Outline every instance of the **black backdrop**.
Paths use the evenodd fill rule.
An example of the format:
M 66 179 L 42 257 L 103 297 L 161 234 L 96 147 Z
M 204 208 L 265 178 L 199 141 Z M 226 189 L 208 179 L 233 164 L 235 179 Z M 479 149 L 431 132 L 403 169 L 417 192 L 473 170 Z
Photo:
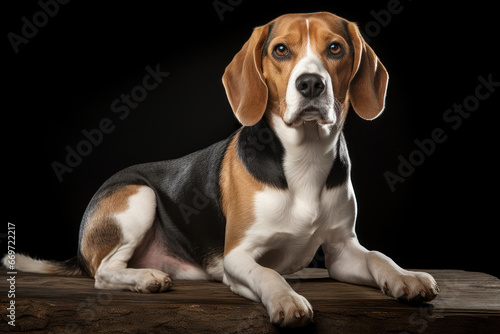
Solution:
M 253 28 L 287 12 L 329 11 L 357 22 L 390 74 L 386 111 L 373 122 L 362 121 L 351 110 L 345 130 L 353 166 L 352 174 L 359 207 L 357 231 L 360 242 L 368 248 L 383 251 L 405 268 L 453 268 L 481 271 L 499 276 L 498 255 L 498 190 L 497 125 L 500 90 L 500 71 L 498 65 L 498 26 L 494 2 L 480 1 L 436 5 L 436 1 L 386 0 L 365 2 L 349 1 L 252 1 L 228 0 L 196 2 L 187 1 L 155 3 L 144 2 L 107 4 L 94 2 L 42 0 L 4 3 L 4 48 L 3 149 L 3 178 L 4 186 L 3 224 L 14 223 L 16 227 L 16 250 L 42 258 L 64 260 L 76 254 L 80 219 L 90 198 L 104 180 L 120 169 L 138 163 L 175 158 L 204 147 L 229 135 L 238 127 L 227 100 L 220 80 L 225 67 L 250 35 Z M 162 72 L 157 86 L 152 79 L 143 84 L 143 77 L 157 70 Z M 1 234 L 1 251 L 6 252 L 5 234 Z M 392 190 L 386 175 L 391 175 Z

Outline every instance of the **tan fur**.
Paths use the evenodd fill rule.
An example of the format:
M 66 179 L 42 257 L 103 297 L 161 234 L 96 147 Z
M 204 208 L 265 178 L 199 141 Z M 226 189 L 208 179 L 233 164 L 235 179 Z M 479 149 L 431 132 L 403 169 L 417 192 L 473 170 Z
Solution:
M 285 99 L 287 86 L 291 72 L 299 60 L 301 55 L 305 53 L 307 45 L 307 30 L 305 20 L 295 20 L 288 18 L 278 19 L 273 21 L 272 39 L 267 42 L 268 47 L 267 52 L 267 56 L 262 60 L 264 76 L 269 89 L 268 110 L 281 116 L 282 118 L 286 110 L 286 103 Z M 286 44 L 293 53 L 291 61 L 277 61 L 272 55 L 275 46 L 286 41 Z
M 268 96 L 268 90 L 262 75 L 261 54 L 263 45 L 267 35 L 268 25 L 255 28 L 251 37 L 244 45 L 242 49 L 236 54 L 232 61 L 227 67 L 222 79 L 228 99 L 236 116 L 241 123 L 248 126 L 253 125 L 260 120 L 266 109 L 266 103 Z
M 255 193 L 263 189 L 263 184 L 255 179 L 246 169 L 238 157 L 236 149 L 238 134 L 232 141 L 227 150 L 222 163 L 221 176 L 220 183 L 223 213 L 227 219 L 224 254 L 227 254 L 238 245 L 245 235 L 246 230 L 250 227 L 255 219 L 254 212 L 254 205 L 253 201 Z
M 389 76 L 385 68 L 369 45 L 364 40 L 357 26 L 353 23 L 349 23 L 348 30 L 354 46 L 354 60 L 351 80 L 349 86 L 349 98 L 356 113 L 364 119 L 371 120 L 379 116 L 385 107 L 385 98 Z
M 101 200 L 97 205 L 91 216 L 87 219 L 82 239 L 81 248 L 81 252 L 86 263 L 90 275 L 94 276 L 102 261 L 120 242 L 121 232 L 119 227 L 114 220 L 113 216 L 124 211 L 128 208 L 128 198 L 137 193 L 141 186 L 135 185 L 127 185 L 117 191 Z

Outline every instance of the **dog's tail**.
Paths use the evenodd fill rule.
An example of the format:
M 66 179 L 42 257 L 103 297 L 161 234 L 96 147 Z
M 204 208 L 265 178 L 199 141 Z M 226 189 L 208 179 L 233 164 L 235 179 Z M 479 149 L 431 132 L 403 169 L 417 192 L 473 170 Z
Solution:
M 5 255 L 0 262 L 10 271 L 17 271 L 17 270 L 26 272 L 70 276 L 87 276 L 88 274 L 84 266 L 82 266 L 77 256 L 65 261 L 61 262 L 35 259 L 27 255 L 17 254 L 15 256 L 9 255 Z

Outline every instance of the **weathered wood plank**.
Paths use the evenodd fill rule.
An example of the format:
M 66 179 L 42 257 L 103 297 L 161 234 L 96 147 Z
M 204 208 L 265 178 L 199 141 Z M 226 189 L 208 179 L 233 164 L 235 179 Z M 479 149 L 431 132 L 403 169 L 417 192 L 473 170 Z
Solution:
M 160 294 L 142 294 L 125 291 L 95 290 L 92 278 L 52 276 L 17 273 L 16 278 L 16 318 L 16 327 L 9 326 L 6 321 L 6 308 L 10 300 L 5 292 L 0 297 L 3 321 L 0 326 L 2 332 L 10 331 L 40 333 L 52 332 L 56 333 L 156 333 L 242 333 L 246 332 L 275 333 L 282 331 L 270 324 L 264 307 L 259 303 L 255 303 L 233 294 L 225 285 L 215 282 L 176 281 L 171 291 Z M 462 333 L 500 332 L 500 280 L 487 274 L 454 270 L 425 270 L 435 276 L 442 291 L 438 298 L 429 304 L 418 306 L 407 305 L 388 298 L 377 289 L 338 282 L 329 279 L 324 269 L 308 269 L 287 277 L 294 290 L 309 299 L 315 311 L 315 323 L 307 327 L 307 333 L 341 332 L 366 333 L 441 333 L 445 332 Z M 8 291 L 7 280 L 1 280 L 0 291 Z

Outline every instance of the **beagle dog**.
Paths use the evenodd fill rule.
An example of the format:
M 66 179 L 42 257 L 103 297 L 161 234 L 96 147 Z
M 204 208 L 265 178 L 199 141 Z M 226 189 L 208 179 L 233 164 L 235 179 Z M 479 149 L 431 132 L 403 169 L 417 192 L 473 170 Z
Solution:
M 300 270 L 310 263 L 319 247 L 323 248 L 330 277 L 339 281 L 378 287 L 388 296 L 407 301 L 423 302 L 433 300 L 439 291 L 436 282 L 428 273 L 404 270 L 388 257 L 376 251 L 368 251 L 358 241 L 354 230 L 357 211 L 356 201 L 350 177 L 350 162 L 342 130 L 350 104 L 359 116 L 368 120 L 378 117 L 384 108 L 388 73 L 374 52 L 363 39 L 357 25 L 331 13 L 322 12 L 310 14 L 287 14 L 255 29 L 249 39 L 227 67 L 222 79 L 232 109 L 243 126 L 230 137 L 207 148 L 178 159 L 138 165 L 122 170 L 106 181 L 91 200 L 81 223 L 78 256 L 65 262 L 42 261 L 19 255 L 16 269 L 34 272 L 93 276 L 98 289 L 123 289 L 146 293 L 167 292 L 173 280 L 217 280 L 227 284 L 234 293 L 265 305 L 272 323 L 282 326 L 303 326 L 313 320 L 313 311 L 309 301 L 294 291 L 282 276 Z

